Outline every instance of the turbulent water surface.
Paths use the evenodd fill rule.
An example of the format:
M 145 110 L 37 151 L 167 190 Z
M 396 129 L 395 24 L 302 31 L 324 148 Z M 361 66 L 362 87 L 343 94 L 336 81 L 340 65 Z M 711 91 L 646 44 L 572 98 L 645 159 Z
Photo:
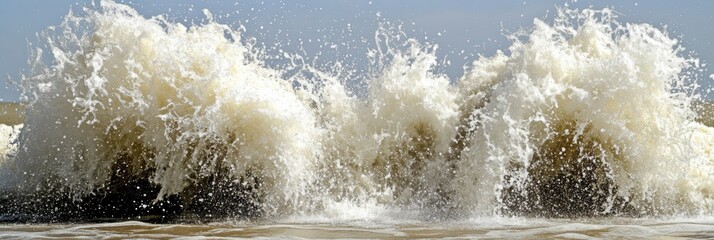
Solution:
M 30 61 L 30 71 L 16 82 L 24 94 L 22 106 L 4 104 L 0 128 L 0 220 L 11 225 L 0 225 L 0 237 L 120 237 L 227 236 L 368 237 L 372 238 L 425 237 L 697 237 L 714 235 L 714 136 L 710 104 L 699 97 L 698 83 L 704 80 L 699 61 L 684 54 L 678 40 L 649 24 L 619 23 L 610 9 L 560 10 L 552 21 L 535 19 L 532 26 L 510 35 L 511 47 L 473 61 L 460 79 L 451 79 L 438 71 L 437 46 L 409 38 L 397 25 L 381 24 L 376 31 L 365 84 L 354 84 L 349 73 L 355 70 L 336 62 L 331 69 L 312 65 L 300 55 L 286 52 L 273 57 L 239 30 L 219 23 L 205 10 L 207 22 L 188 26 L 159 17 L 146 18 L 127 6 L 103 0 L 100 5 L 67 15 L 61 24 L 44 31 Z M 136 219 L 165 225 L 136 222 L 88 224 Z M 12 225 L 19 222 L 49 223 L 53 225 Z M 201 225 L 183 225 L 178 223 L 213 223 Z M 267 60 L 285 63 L 268 65 Z
M 0 225 L 0 237 L 17 238 L 107 238 L 111 239 L 134 238 L 170 238 L 193 237 L 226 238 L 330 238 L 399 239 L 422 238 L 456 239 L 475 238 L 541 239 L 545 238 L 578 239 L 616 238 L 667 239 L 689 239 L 710 238 L 714 233 L 714 219 L 671 219 L 666 221 L 659 219 L 626 219 L 614 218 L 590 220 L 571 220 L 513 219 L 496 218 L 494 219 L 476 219 L 462 222 L 412 223 L 393 224 L 357 222 L 333 223 L 288 222 L 282 223 L 240 223 L 224 222 L 201 225 L 171 224 L 152 224 L 132 221 L 117 223 L 85 224 L 77 225 Z

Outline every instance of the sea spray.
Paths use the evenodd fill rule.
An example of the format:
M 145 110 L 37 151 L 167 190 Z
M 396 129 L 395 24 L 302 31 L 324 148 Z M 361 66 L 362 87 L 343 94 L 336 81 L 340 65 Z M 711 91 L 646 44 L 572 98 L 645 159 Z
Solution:
M 29 89 L 33 97 L 27 108 L 27 120 L 19 141 L 22 151 L 17 153 L 17 168 L 27 171 L 31 177 L 20 177 L 8 181 L 17 181 L 17 185 L 27 189 L 65 187 L 78 197 L 88 194 L 107 183 L 113 166 L 119 161 L 127 161 L 133 171 L 125 174 L 148 174 L 152 182 L 162 188 L 157 198 L 178 193 L 205 177 L 222 172 L 244 185 L 255 185 L 258 180 L 268 206 L 281 210 L 304 194 L 312 169 L 319 158 L 319 147 L 315 147 L 321 135 L 309 106 L 300 100 L 291 85 L 278 77 L 278 72 L 261 66 L 260 62 L 249 57 L 251 49 L 240 42 L 240 34 L 223 25 L 211 22 L 204 25 L 187 27 L 158 18 L 146 19 L 127 6 L 104 1 L 99 11 L 90 10 L 85 17 L 68 16 L 60 28 L 61 34 L 51 35 L 48 41 L 55 63 L 44 73 L 24 79 L 23 84 L 45 87 Z M 92 28 L 86 35 L 74 35 L 80 27 Z M 52 186 L 43 185 L 48 178 Z
M 354 87 L 342 84 L 346 80 L 312 71 L 322 78 L 318 83 L 318 114 L 326 133 L 322 146 L 326 157 L 317 175 L 320 180 L 316 187 L 331 194 L 320 197 L 322 211 L 315 214 L 324 214 L 339 219 L 354 219 L 355 214 L 366 217 L 376 217 L 375 210 L 395 207 L 399 209 L 411 208 L 422 209 L 443 199 L 436 190 L 448 180 L 445 161 L 457 121 L 458 107 L 455 102 L 455 90 L 445 76 L 434 72 L 437 63 L 434 54 L 437 46 L 423 45 L 412 39 L 402 41 L 403 33 L 397 27 L 384 25 L 375 33 L 375 42 L 384 48 L 372 50 L 369 54 L 372 65 L 367 92 L 364 97 L 347 90 Z
M 584 215 L 710 213 L 712 206 L 712 146 L 714 130 L 695 121 L 693 82 L 697 60 L 683 57 L 677 40 L 648 24 L 619 24 L 611 10 L 560 10 L 552 24 L 536 19 L 533 27 L 509 36 L 514 45 L 492 57 L 479 57 L 457 83 L 438 72 L 437 46 L 408 38 L 400 28 L 382 24 L 375 33 L 375 47 L 367 53 L 372 63 L 364 94 L 356 94 L 345 68 L 322 69 L 300 60 L 305 57 L 283 52 L 277 57 L 291 63 L 277 67 L 263 62 L 263 51 L 241 37 L 243 32 L 215 22 L 206 10 L 207 23 L 188 26 L 159 17 L 145 18 L 127 6 L 103 0 L 100 7 L 77 14 L 70 13 L 62 24 L 47 31 L 31 63 L 31 72 L 19 82 L 27 102 L 24 125 L 10 146 L 17 149 L 0 163 L 3 190 L 23 193 L 62 192 L 76 200 L 122 194 L 118 189 L 136 189 L 141 199 L 135 209 L 163 203 L 179 210 L 165 214 L 194 213 L 204 217 L 223 212 L 239 216 L 324 216 L 340 219 L 374 219 L 389 214 L 396 218 L 469 217 L 499 215 L 576 216 Z
M 0 167 L 8 158 L 12 158 L 16 152 L 17 145 L 15 141 L 20 130 L 22 126 L 20 125 L 6 125 L 0 124 Z M 0 182 L 0 186 L 4 186 L 1 184 Z
M 432 72 L 437 63 L 434 53 L 436 46 L 422 46 L 412 38 L 402 44 L 392 45 L 385 43 L 388 49 L 383 52 L 375 51 L 371 53 L 375 63 L 389 58 L 388 64 L 380 65 L 371 81 L 367 99 L 348 97 L 344 92 L 344 87 L 335 85 L 324 88 L 324 96 L 325 113 L 328 117 L 330 137 L 325 145 L 328 152 L 333 152 L 327 160 L 329 164 L 334 164 L 329 171 L 339 172 L 341 168 L 349 169 L 345 176 L 350 180 L 334 185 L 338 189 L 349 188 L 348 199 L 355 200 L 376 199 L 385 204 L 422 205 L 437 194 L 437 188 L 447 180 L 448 171 L 446 162 L 458 119 L 458 107 L 455 102 L 457 94 L 445 76 Z M 377 42 L 383 39 L 386 43 L 397 38 L 387 34 L 387 30 L 381 29 L 378 33 Z
M 600 11 L 588 10 L 580 11 L 560 10 L 555 23 L 551 25 L 536 19 L 532 30 L 512 37 L 514 42 L 507 55 L 499 52 L 495 57 L 479 59 L 459 83 L 462 91 L 466 93 L 464 106 L 472 106 L 469 138 L 470 144 L 461 157 L 454 188 L 472 190 L 459 192 L 461 204 L 485 211 L 496 209 L 501 203 L 518 211 L 530 211 L 539 204 L 547 204 L 545 197 L 557 201 L 567 201 L 560 208 L 547 210 L 565 210 L 582 201 L 589 202 L 594 213 L 611 213 L 615 198 L 619 198 L 640 213 L 647 214 L 684 212 L 709 207 L 708 202 L 695 201 L 691 196 L 696 191 L 692 188 L 711 177 L 690 179 L 690 170 L 711 172 L 711 164 L 693 164 L 694 160 L 702 157 L 697 149 L 706 148 L 701 140 L 693 141 L 694 136 L 711 138 L 706 127 L 693 122 L 694 113 L 689 109 L 693 96 L 679 92 L 672 87 L 687 80 L 686 70 L 693 67 L 692 60 L 681 57 L 677 42 L 665 33 L 647 24 L 618 24 L 611 10 L 605 9 Z M 544 196 L 536 192 L 548 188 L 568 189 L 570 184 L 577 188 L 594 188 L 577 196 Z M 562 173 L 568 180 L 551 181 Z M 515 197 L 518 201 L 507 203 L 508 199 Z

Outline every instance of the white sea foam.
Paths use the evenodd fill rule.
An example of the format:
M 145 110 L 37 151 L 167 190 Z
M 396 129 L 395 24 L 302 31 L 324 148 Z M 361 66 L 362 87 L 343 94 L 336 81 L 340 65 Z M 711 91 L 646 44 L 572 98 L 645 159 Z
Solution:
M 157 18 L 145 19 L 126 6 L 104 1 L 101 10 L 82 17 L 68 16 L 59 31 L 71 32 L 84 27 L 92 29 L 90 34 L 71 37 L 56 34 L 48 40 L 56 63 L 42 75 L 26 80 L 25 84 L 42 87 L 29 90 L 38 95 L 28 105 L 26 130 L 20 140 L 24 150 L 18 153 L 17 167 L 32 172 L 33 178 L 15 180 L 24 185 L 41 185 L 43 179 L 55 178 L 79 194 L 86 194 L 106 183 L 115 161 L 130 161 L 136 172 L 155 170 L 151 180 L 162 187 L 159 197 L 180 192 L 184 187 L 201 177 L 223 171 L 250 184 L 249 175 L 259 177 L 269 198 L 276 199 L 275 206 L 293 199 L 305 189 L 319 155 L 320 130 L 308 105 L 303 102 L 289 83 L 279 78 L 279 72 L 261 66 L 260 61 L 248 59 L 250 48 L 240 43 L 240 33 L 217 23 L 187 27 Z
M 468 216 L 492 215 L 504 208 L 510 195 L 525 196 L 564 175 L 584 183 L 610 184 L 605 188 L 587 189 L 582 201 L 604 196 L 602 213 L 617 212 L 612 208 L 618 200 L 642 214 L 681 213 L 710 213 L 713 207 L 712 170 L 714 130 L 695 122 L 690 105 L 696 98 L 689 86 L 694 60 L 683 57 L 676 39 L 648 24 L 618 24 L 611 10 L 560 10 L 553 24 L 535 19 L 533 28 L 512 36 L 513 46 L 491 57 L 480 57 L 456 84 L 434 70 L 438 67 L 435 46 L 393 36 L 393 32 L 380 28 L 375 38 L 379 47 L 369 53 L 376 68 L 364 97 L 354 96 L 341 79 L 309 66 L 297 66 L 311 72 L 315 79 L 285 78 L 285 69 L 271 68 L 261 61 L 259 50 L 242 40 L 241 32 L 211 20 L 206 24 L 187 26 L 157 17 L 146 19 L 127 6 L 103 0 L 100 7 L 80 16 L 68 15 L 62 25 L 47 31 L 47 48 L 38 49 L 38 57 L 48 50 L 53 62 L 45 67 L 43 58 L 33 62 L 34 73 L 20 82 L 28 102 L 24 126 L 19 134 L 17 154 L 0 166 L 0 175 L 6 185 L 31 191 L 37 189 L 68 188 L 79 198 L 107 185 L 115 164 L 128 164 L 131 175 L 146 176 L 161 189 L 157 199 L 196 187 L 203 178 L 218 176 L 258 189 L 269 213 L 307 212 L 344 219 L 375 218 L 378 212 L 404 208 L 405 218 L 414 218 L 413 210 L 456 210 Z M 537 201 L 522 201 L 523 205 L 538 205 Z
M 1 167 L 7 158 L 11 158 L 16 151 L 17 143 L 16 145 L 15 141 L 19 132 L 23 125 L 18 125 L 12 126 L 0 124 L 0 165 Z
M 543 146 L 563 135 L 572 137 L 580 153 L 591 152 L 576 159 L 559 158 L 544 166 L 551 169 L 564 169 L 574 161 L 589 161 L 593 154 L 607 165 L 607 176 L 611 177 L 618 189 L 615 194 L 626 199 L 639 211 L 650 213 L 661 212 L 673 212 L 712 207 L 708 198 L 692 197 L 711 185 L 712 161 L 708 152 L 711 147 L 711 129 L 693 122 L 694 113 L 689 109 L 693 97 L 673 88 L 687 81 L 686 71 L 692 67 L 692 60 L 681 57 L 676 39 L 647 24 L 619 24 L 612 20 L 613 13 L 606 8 L 601 11 L 585 10 L 581 12 L 562 10 L 555 24 L 551 25 L 535 19 L 533 30 L 523 35 L 527 40 L 515 38 L 508 55 L 499 52 L 495 57 L 481 59 L 475 62 L 472 70 L 461 79 L 460 86 L 469 105 L 484 105 L 472 111 L 475 120 L 470 146 L 459 164 L 455 189 L 472 189 L 460 193 L 464 205 L 482 205 L 499 198 L 498 188 L 523 186 L 529 177 L 544 181 L 550 176 L 528 176 L 534 172 L 527 170 Z M 507 175 L 511 175 L 510 186 L 499 186 Z

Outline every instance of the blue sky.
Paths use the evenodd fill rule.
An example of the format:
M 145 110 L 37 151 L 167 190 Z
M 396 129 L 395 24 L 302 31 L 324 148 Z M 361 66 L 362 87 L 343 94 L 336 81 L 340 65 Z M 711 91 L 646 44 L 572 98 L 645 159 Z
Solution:
M 285 50 L 299 52 L 304 50 L 305 55 L 324 55 L 327 62 L 331 58 L 358 64 L 365 59 L 366 50 L 373 46 L 374 33 L 380 22 L 401 22 L 408 36 L 440 45 L 438 55 L 452 63 L 441 70 L 454 79 L 461 77 L 463 65 L 472 61 L 480 54 L 490 56 L 498 49 L 506 49 L 510 44 L 503 35 L 503 31 L 514 31 L 521 27 L 530 27 L 534 19 L 553 15 L 556 7 L 568 4 L 572 9 L 613 7 L 620 15 L 619 22 L 645 22 L 660 27 L 666 25 L 671 35 L 679 38 L 688 51 L 693 51 L 704 62 L 714 63 L 714 27 L 714 1 L 703 0 L 679 1 L 508 1 L 375 1 L 360 1 L 324 0 L 299 2 L 295 1 L 242 1 L 238 3 L 223 1 L 124 1 L 145 16 L 164 14 L 175 21 L 188 22 L 201 22 L 203 17 L 201 9 L 208 9 L 216 16 L 219 22 L 235 26 L 242 25 L 246 27 L 245 37 L 254 37 L 260 43 L 269 47 L 279 41 Z M 27 42 L 36 42 L 35 33 L 53 25 L 59 24 L 70 8 L 79 9 L 91 1 L 43 0 L 24 0 L 20 1 L 3 1 L 0 10 L 0 52 L 0 74 L 4 78 L 0 85 L 0 99 L 7 101 L 17 101 L 20 95 L 6 79 L 16 79 L 27 64 Z M 323 48 L 324 41 L 341 45 L 335 49 Z M 703 75 L 708 81 L 701 84 L 710 85 L 712 80 L 707 77 L 714 71 L 708 70 Z

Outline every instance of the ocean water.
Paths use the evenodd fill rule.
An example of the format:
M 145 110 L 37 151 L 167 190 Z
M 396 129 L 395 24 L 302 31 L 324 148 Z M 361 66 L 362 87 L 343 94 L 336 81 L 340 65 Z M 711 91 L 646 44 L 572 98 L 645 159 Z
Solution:
M 510 47 L 473 61 L 460 79 L 452 79 L 437 70 L 442 63 L 435 54 L 439 47 L 411 38 L 397 26 L 380 23 L 375 32 L 374 47 L 367 52 L 371 64 L 364 84 L 351 84 L 348 67 L 338 63 L 328 70 L 308 63 L 300 54 L 286 53 L 272 57 L 239 30 L 217 22 L 206 9 L 207 22 L 187 25 L 156 17 L 144 17 L 128 6 L 103 0 L 99 5 L 66 16 L 61 24 L 41 33 L 43 43 L 32 49 L 29 72 L 16 82 L 23 92 L 23 104 L 4 104 L 0 128 L 0 213 L 0 237 L 120 238 L 127 237 L 364 237 L 368 238 L 445 237 L 682 238 L 712 237 L 714 205 L 714 130 L 711 126 L 712 106 L 698 95 L 701 67 L 665 30 L 646 24 L 617 22 L 611 9 L 558 10 L 553 20 L 533 20 L 533 26 L 509 35 Z M 267 64 L 276 58 L 286 64 Z
M 614 238 L 641 239 L 709 239 L 714 233 L 714 221 L 710 219 L 672 219 L 668 220 L 656 219 L 626 219 L 614 218 L 591 220 L 578 220 L 510 219 L 497 218 L 493 219 L 482 219 L 458 222 L 387 224 L 359 222 L 343 223 L 317 223 L 295 222 L 277 223 L 273 222 L 253 223 L 221 222 L 197 225 L 179 224 L 155 224 L 133 221 L 110 223 L 84 224 L 22 225 L 0 225 L 0 238 L 15 238 L 94 239 L 98 238 L 117 239 L 133 238 L 156 239 L 181 238 L 209 238 L 214 239 L 231 238 L 339 238 L 362 239 L 401 239 L 424 238 L 453 239 L 477 239 L 481 238 L 494 239 L 542 239 L 546 238 L 571 239 L 591 239 Z

